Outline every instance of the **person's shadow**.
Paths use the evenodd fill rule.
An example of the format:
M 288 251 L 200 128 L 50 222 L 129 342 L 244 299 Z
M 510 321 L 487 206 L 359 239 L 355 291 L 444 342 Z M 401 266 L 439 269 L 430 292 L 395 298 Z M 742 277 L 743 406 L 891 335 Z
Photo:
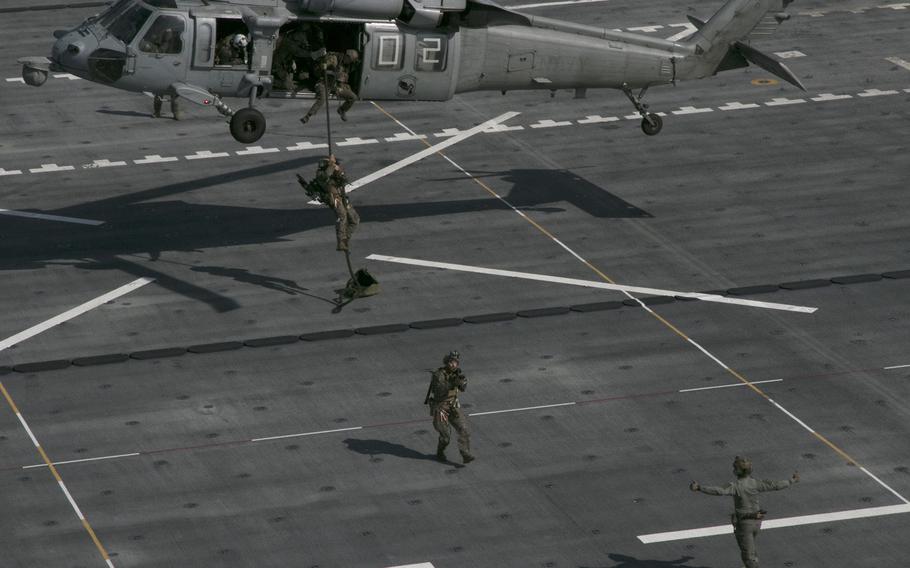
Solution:
M 639 559 L 629 556 L 617 553 L 610 553 L 608 558 L 619 563 L 612 566 L 597 567 L 600 568 L 710 568 L 706 566 L 696 566 L 688 564 L 689 561 L 694 559 L 694 557 L 688 556 L 683 556 L 675 560 L 663 561 L 665 560 L 643 559 Z M 595 568 L 582 566 L 578 568 Z
M 400 444 L 392 443 L 381 440 L 370 439 L 368 440 L 347 438 L 343 442 L 349 450 L 365 455 L 374 456 L 384 454 L 408 459 L 436 461 L 435 454 L 423 454 Z

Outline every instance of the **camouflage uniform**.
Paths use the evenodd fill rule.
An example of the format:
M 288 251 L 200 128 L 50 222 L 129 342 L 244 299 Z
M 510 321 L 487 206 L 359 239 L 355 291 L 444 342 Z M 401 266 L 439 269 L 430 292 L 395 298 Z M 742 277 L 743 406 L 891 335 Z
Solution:
M 314 69 L 317 79 L 314 89 L 315 101 L 300 122 L 305 123 L 320 110 L 325 103 L 326 90 L 325 85 L 328 80 L 330 88 L 327 90 L 345 101 L 337 111 L 343 120 L 347 120 L 345 115 L 358 98 L 349 85 L 351 67 L 358 61 L 359 56 L 356 50 L 348 50 L 343 54 L 332 52 L 328 53 L 317 64 Z M 334 82 L 330 77 L 334 73 Z
M 453 359 L 457 362 L 457 351 L 446 356 L 444 360 L 446 365 L 437 369 L 432 376 L 427 400 L 433 420 L 434 429 L 439 433 L 439 437 L 436 456 L 440 461 L 446 461 L 445 450 L 451 440 L 451 430 L 453 426 L 458 435 L 457 443 L 464 462 L 468 463 L 475 459 L 470 450 L 470 436 L 464 414 L 461 411 L 457 396 L 459 391 L 463 392 L 466 388 L 467 380 L 459 368 L 450 366 L 449 361 Z
M 170 95 L 170 105 L 171 111 L 175 120 L 181 120 L 183 116 L 179 103 L 179 97 L 176 95 Z M 164 95 L 154 95 L 153 102 L 153 118 L 160 118 L 163 104 Z
M 298 180 L 308 196 L 334 209 L 336 216 L 336 232 L 337 250 L 342 251 L 349 250 L 351 238 L 360 220 L 359 216 L 351 204 L 344 189 L 347 184 L 347 180 L 343 170 L 332 154 L 330 157 L 321 161 L 316 176 L 312 181 L 307 182 L 298 174 Z
M 745 568 L 759 568 L 756 546 L 756 539 L 761 526 L 761 520 L 767 512 L 760 509 L 758 496 L 760 492 L 784 490 L 800 480 L 796 472 L 791 479 L 778 481 L 772 480 L 757 480 L 751 477 L 751 462 L 738 456 L 734 462 L 734 470 L 738 476 L 736 480 L 723 486 L 701 486 L 696 482 L 692 482 L 690 489 L 711 495 L 734 496 L 734 512 L 731 516 L 734 532 Z
M 306 30 L 301 26 L 281 37 L 273 58 L 273 68 L 276 81 L 279 86 L 290 92 L 296 92 L 295 73 L 301 79 L 309 79 L 309 66 L 304 64 L 312 59 Z

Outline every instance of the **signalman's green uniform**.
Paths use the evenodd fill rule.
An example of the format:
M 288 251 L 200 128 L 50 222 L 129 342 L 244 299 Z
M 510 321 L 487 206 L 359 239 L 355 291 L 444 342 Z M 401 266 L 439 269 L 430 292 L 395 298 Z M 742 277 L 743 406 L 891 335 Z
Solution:
M 751 461 L 737 456 L 734 462 L 734 470 L 737 475 L 737 479 L 723 486 L 702 486 L 695 482 L 690 485 L 690 489 L 711 495 L 730 496 L 734 497 L 734 513 L 730 516 L 745 568 L 759 568 L 756 546 L 756 539 L 766 512 L 760 508 L 758 494 L 762 492 L 783 490 L 800 481 L 798 473 L 794 473 L 791 479 L 777 481 L 773 480 L 758 480 L 751 477 Z
M 347 179 L 342 168 L 333 155 L 321 161 L 315 178 L 308 182 L 298 175 L 298 180 L 308 196 L 332 208 L 336 215 L 336 231 L 337 251 L 349 251 L 350 240 L 360 220 L 359 215 L 351 204 L 344 189 L 347 184 Z
M 458 435 L 457 444 L 465 464 L 475 459 L 470 450 L 470 438 L 465 417 L 460 408 L 457 394 L 466 390 L 467 379 L 457 366 L 458 358 L 458 353 L 453 351 L 444 358 L 445 366 L 439 368 L 433 373 L 426 401 L 429 405 L 434 427 L 439 434 L 439 438 L 436 456 L 440 461 L 446 461 L 445 450 L 451 440 L 451 428 L 454 428 Z M 454 360 L 455 366 L 449 363 Z

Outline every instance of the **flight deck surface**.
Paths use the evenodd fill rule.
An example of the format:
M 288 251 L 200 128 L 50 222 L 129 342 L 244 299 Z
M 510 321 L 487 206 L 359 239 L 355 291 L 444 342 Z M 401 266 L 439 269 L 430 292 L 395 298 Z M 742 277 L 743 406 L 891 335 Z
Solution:
M 734 455 L 749 455 L 759 478 L 786 479 L 797 469 L 803 480 L 789 490 L 762 495 L 769 516 L 758 542 L 763 567 L 901 567 L 906 564 L 910 509 L 910 355 L 906 348 L 910 316 L 906 126 L 910 117 L 910 3 L 796 1 L 789 22 L 756 46 L 783 59 L 808 88 L 806 94 L 754 67 L 648 92 L 651 111 L 666 113 L 660 135 L 644 136 L 625 96 L 615 91 L 511 93 L 471 93 L 446 103 L 358 102 L 345 122 L 333 121 L 333 141 L 350 178 L 355 180 L 506 111 L 522 113 L 496 128 L 434 155 L 351 193 L 363 221 L 353 239 L 352 263 L 376 275 L 382 292 L 337 308 L 335 301 L 348 276 L 330 210 L 308 204 L 293 175 L 311 176 L 325 150 L 325 117 L 299 125 L 309 100 L 263 99 L 269 131 L 254 147 L 237 144 L 214 111 L 185 104 L 186 120 L 151 119 L 152 100 L 59 74 L 38 90 L 19 83 L 15 58 L 48 52 L 54 29 L 76 24 L 99 8 L 61 8 L 3 14 L 0 75 L 0 268 L 3 272 L 0 377 L 7 399 L 0 410 L 0 542 L 5 567 L 392 567 L 727 568 L 741 565 L 729 524 L 730 500 L 691 493 L 687 484 L 729 482 Z M 670 38 L 685 31 L 686 11 L 707 18 L 721 3 L 612 0 L 527 8 L 537 14 Z M 430 372 L 452 348 L 460 351 L 469 388 L 461 396 L 477 460 L 463 467 L 453 442 L 445 464 L 435 461 L 436 435 L 423 400 Z M 656 289 L 633 294 L 602 288 L 603 283 Z M 682 300 L 689 292 L 710 292 L 726 301 Z M 52 319 L 80 306 L 81 314 L 55 326 Z

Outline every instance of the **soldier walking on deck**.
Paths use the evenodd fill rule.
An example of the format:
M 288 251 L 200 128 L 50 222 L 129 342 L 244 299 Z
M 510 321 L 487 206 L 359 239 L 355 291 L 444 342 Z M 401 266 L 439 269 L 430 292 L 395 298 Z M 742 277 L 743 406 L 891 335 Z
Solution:
M 459 367 L 459 355 L 458 351 L 452 351 L 443 358 L 444 367 L 438 368 L 433 374 L 424 404 L 429 404 L 434 427 L 439 434 L 436 458 L 441 462 L 446 462 L 445 449 L 451 440 L 451 429 L 453 426 L 458 435 L 458 447 L 463 459 L 463 463 L 467 464 L 475 459 L 470 450 L 470 438 L 465 417 L 460 408 L 457 392 L 466 390 L 467 380 Z
M 770 480 L 757 480 L 751 477 L 752 463 L 748 458 L 736 456 L 732 466 L 737 480 L 722 486 L 702 486 L 696 481 L 691 481 L 690 490 L 711 495 L 733 496 L 734 500 L 734 512 L 731 518 L 736 538 L 745 568 L 759 568 L 759 564 L 755 542 L 766 512 L 760 508 L 758 496 L 760 492 L 773 491 L 786 489 L 800 480 L 798 472 L 794 472 L 790 479 L 778 481 Z

